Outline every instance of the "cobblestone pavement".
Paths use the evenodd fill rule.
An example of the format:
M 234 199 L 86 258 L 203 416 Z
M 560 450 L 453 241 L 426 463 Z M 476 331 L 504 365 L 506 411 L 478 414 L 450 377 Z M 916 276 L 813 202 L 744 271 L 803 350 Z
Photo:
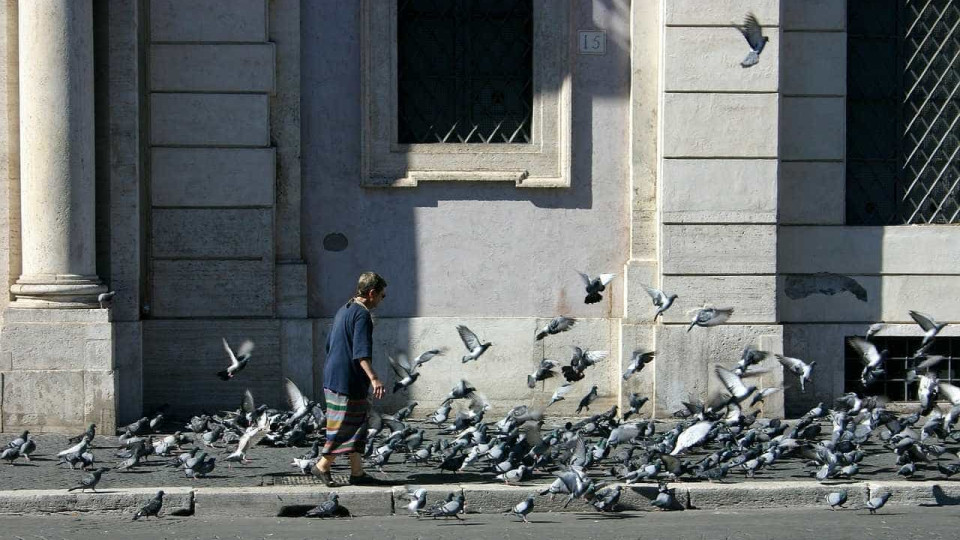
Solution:
M 247 455 L 253 461 L 245 465 L 235 464 L 231 467 L 219 463 L 213 473 L 202 479 L 188 479 L 179 469 L 164 466 L 171 458 L 152 457 L 142 465 L 128 471 L 110 471 L 105 474 L 100 487 L 104 489 L 111 487 L 193 486 L 198 487 L 250 487 L 276 485 L 299 485 L 317 483 L 312 477 L 303 475 L 291 465 L 292 460 L 310 449 L 309 444 L 295 448 L 277 448 L 259 445 Z M 69 465 L 58 465 L 57 452 L 68 447 L 67 436 L 54 434 L 41 434 L 36 436 L 38 448 L 32 461 L 17 460 L 15 465 L 0 464 L 0 490 L 37 489 L 55 489 L 72 487 L 84 473 L 79 470 L 71 471 Z M 385 476 L 399 484 L 482 483 L 496 482 L 493 473 L 483 471 L 477 464 L 457 476 L 428 465 L 418 466 L 403 463 L 403 454 L 395 454 L 384 468 Z M 873 481 L 898 479 L 894 454 L 872 440 L 864 448 L 868 454 L 861 466 L 861 472 L 854 480 Z M 816 468 L 805 467 L 802 458 L 782 458 L 773 467 L 759 471 L 751 481 L 791 480 L 812 479 Z M 117 437 L 97 435 L 93 449 L 97 462 L 113 467 L 122 460 L 114 456 L 119 445 Z M 915 480 L 943 479 L 935 463 L 919 464 Z M 591 477 L 603 480 L 613 480 L 610 471 L 611 459 L 590 469 Z M 549 483 L 553 478 L 551 471 L 536 471 L 530 483 Z M 425 428 L 428 442 L 441 436 L 435 426 L 413 422 L 413 426 Z M 731 470 L 726 482 L 741 482 L 747 478 L 742 470 Z M 947 444 L 950 454 L 943 456 L 944 462 L 956 460 L 957 444 Z M 335 474 L 347 474 L 346 459 L 335 465 Z M 686 458 L 693 460 L 707 453 L 701 451 Z M 224 448 L 207 450 L 213 455 L 220 455 Z M 658 423 L 658 431 L 668 430 L 670 425 Z M 7 434 L 0 442 L 14 439 L 16 434 Z M 826 483 L 844 483 L 848 480 L 835 480 Z M 550 427 L 549 419 L 544 427 Z

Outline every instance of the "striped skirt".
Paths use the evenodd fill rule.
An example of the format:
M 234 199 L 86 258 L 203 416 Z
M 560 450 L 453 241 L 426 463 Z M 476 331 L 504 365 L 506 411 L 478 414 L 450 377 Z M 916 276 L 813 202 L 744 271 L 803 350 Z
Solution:
M 324 388 L 327 409 L 326 414 L 326 441 L 321 454 L 340 454 L 354 452 L 363 453 L 366 441 L 366 421 L 370 403 L 368 399 L 351 399 L 346 395 Z

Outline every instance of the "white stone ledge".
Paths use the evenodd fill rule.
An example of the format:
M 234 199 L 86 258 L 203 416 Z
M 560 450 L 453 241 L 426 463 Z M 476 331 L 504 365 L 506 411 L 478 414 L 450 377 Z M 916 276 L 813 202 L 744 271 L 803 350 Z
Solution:
M 265 147 L 270 144 L 269 131 L 269 100 L 267 94 L 197 94 L 155 93 L 150 96 L 151 105 L 150 140 L 152 145 L 219 145 Z
M 180 44 L 156 44 L 150 47 L 150 87 L 151 91 L 208 92 L 275 92 L 276 53 L 273 43 L 259 44 L 228 44 L 206 45 Z
M 960 228 L 949 225 L 926 225 L 920 226 L 866 227 L 842 226 L 801 226 L 781 227 L 779 234 L 779 264 L 781 273 L 803 273 L 830 272 L 854 274 L 960 274 Z
M 151 197 L 153 206 L 232 206 L 273 205 L 275 193 L 276 153 L 274 148 L 152 148 L 151 153 Z
M 667 158 L 676 157 L 746 157 L 769 158 L 778 156 L 778 95 L 774 94 L 667 93 L 663 97 L 663 156 Z
M 663 274 L 772 274 L 777 272 L 776 255 L 776 225 L 663 225 L 661 233 Z
M 845 33 L 827 32 L 816 33 L 812 32 L 794 33 L 784 32 L 783 37 L 783 67 L 782 71 L 783 89 L 784 94 L 827 95 L 846 95 L 846 81 L 847 41 Z
M 782 159 L 793 160 L 831 159 L 840 160 L 845 158 L 845 131 L 846 111 L 844 97 L 783 97 L 781 106 L 780 155 Z
M 150 0 L 149 5 L 150 40 L 158 41 L 267 41 L 267 9 L 266 0 Z
M 666 91 L 751 91 L 776 92 L 778 87 L 779 65 L 779 34 L 771 31 L 770 40 L 762 53 L 760 63 L 748 69 L 741 68 L 740 63 L 749 50 L 741 34 L 735 28 L 709 27 L 667 27 L 664 32 L 664 87 Z
M 777 160 L 716 160 L 712 159 L 694 160 L 670 159 L 662 162 L 661 176 L 663 201 L 661 219 L 663 223 L 722 223 L 726 222 L 745 223 L 777 223 Z

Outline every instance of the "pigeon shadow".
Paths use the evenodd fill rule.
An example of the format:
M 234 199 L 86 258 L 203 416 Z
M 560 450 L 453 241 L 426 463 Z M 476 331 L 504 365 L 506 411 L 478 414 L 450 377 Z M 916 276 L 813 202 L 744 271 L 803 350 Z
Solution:
M 482 526 L 484 523 L 474 522 L 470 522 L 463 520 L 455 521 L 446 520 L 437 524 L 438 527 L 451 526 Z
M 409 483 L 435 484 L 471 482 L 484 483 L 490 483 L 490 477 L 479 473 L 461 473 L 456 475 L 441 473 L 421 473 L 413 472 L 408 475 Z
M 617 512 L 612 513 L 608 512 L 602 513 L 579 513 L 576 520 L 595 520 L 599 519 L 606 520 L 614 520 L 635 519 L 639 517 L 637 514 L 629 514 Z
M 960 505 L 960 497 L 952 496 L 947 494 L 940 485 L 933 485 L 932 491 L 936 504 L 922 504 L 919 506 L 949 506 Z

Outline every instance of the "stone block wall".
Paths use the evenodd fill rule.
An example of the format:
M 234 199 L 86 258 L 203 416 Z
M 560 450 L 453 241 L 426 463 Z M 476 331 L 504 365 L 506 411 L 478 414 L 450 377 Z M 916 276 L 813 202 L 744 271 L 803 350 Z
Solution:
M 732 2 L 700 2 L 692 1 L 662 2 L 660 157 L 659 166 L 660 252 L 659 285 L 680 297 L 655 330 L 658 353 L 654 405 L 657 416 L 667 416 L 689 397 L 704 397 L 718 385 L 712 365 L 733 365 L 747 344 L 778 352 L 782 346 L 776 303 L 780 149 L 781 61 L 783 54 L 780 1 Z M 746 12 L 753 11 L 769 39 L 758 64 L 746 69 L 739 65 L 750 48 L 732 25 L 741 23 Z M 728 324 L 720 327 L 685 330 L 693 311 L 705 304 L 736 309 Z M 778 364 L 767 361 L 770 372 L 760 378 L 759 387 L 777 385 L 783 379 Z M 766 414 L 780 414 L 782 402 L 772 400 L 766 405 Z

